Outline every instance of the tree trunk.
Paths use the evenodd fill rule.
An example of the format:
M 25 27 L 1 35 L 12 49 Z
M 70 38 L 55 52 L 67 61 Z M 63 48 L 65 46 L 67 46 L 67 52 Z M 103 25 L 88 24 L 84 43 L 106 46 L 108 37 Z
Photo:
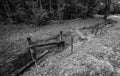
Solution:
M 6 14 L 8 18 L 8 22 L 12 23 L 11 22 L 13 21 L 11 17 L 12 12 L 11 11 L 12 7 L 11 9 L 11 2 L 9 0 L 5 0 L 3 1 L 4 5 L 3 3 L 5 10 Z
M 42 4 L 42 0 L 38 0 L 38 8 L 40 8 L 40 10 L 43 10 Z
M 64 9 L 65 5 L 62 1 L 63 0 L 58 0 L 57 4 L 58 10 L 57 14 L 58 13 L 59 20 L 62 20 L 63 18 L 63 14 L 62 10 Z
M 50 8 L 50 13 L 52 10 L 52 2 L 53 1 L 49 0 L 50 6 L 49 10 Z
M 110 10 L 111 0 L 105 0 L 105 11 L 106 11 L 104 15 L 104 16 L 105 21 L 110 13 Z

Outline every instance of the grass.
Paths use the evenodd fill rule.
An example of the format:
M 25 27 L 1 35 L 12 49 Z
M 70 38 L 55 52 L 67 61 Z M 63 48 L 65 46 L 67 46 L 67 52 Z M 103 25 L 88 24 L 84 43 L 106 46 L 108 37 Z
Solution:
M 44 65 L 45 63 L 45 66 L 40 68 L 38 76 L 40 75 L 43 76 L 118 76 L 120 75 L 119 60 L 120 56 L 119 49 L 119 41 L 120 35 L 119 30 L 117 30 L 111 29 L 113 30 L 108 30 L 108 32 L 103 36 L 101 36 L 90 41 L 87 41 L 83 43 L 79 42 L 74 44 L 74 52 L 71 54 L 70 48 L 67 49 L 60 53 L 56 55 L 46 59 Z M 28 76 L 30 75 L 26 72 L 23 76 Z M 30 69 L 29 73 L 31 74 L 33 73 Z
M 120 34 L 118 29 L 116 32 L 115 28 L 113 29 L 108 30 L 108 31 L 104 36 L 100 36 L 90 41 L 80 42 L 78 42 L 79 36 L 73 31 L 70 30 L 74 30 L 73 27 L 75 28 L 79 28 L 85 26 L 91 26 L 97 23 L 103 21 L 100 19 L 88 19 L 84 21 L 84 22 L 79 19 L 78 20 L 74 20 L 70 22 L 68 21 L 62 24 L 49 25 L 40 27 L 28 26 L 21 26 L 19 25 L 20 30 L 18 30 L 18 28 L 13 25 L 14 29 L 13 31 L 9 31 L 13 28 L 9 25 L 9 26 L 6 31 L 3 32 L 2 35 L 0 42 L 3 42 L 0 44 L 1 46 L 1 51 L 0 49 L 2 59 L 0 59 L 1 64 L 3 64 L 7 62 L 8 60 L 16 58 L 17 55 L 23 53 L 28 45 L 26 39 L 26 37 L 31 37 L 33 41 L 38 41 L 42 39 L 49 38 L 58 34 L 62 30 L 64 34 L 64 40 L 66 41 L 67 45 L 70 45 L 70 36 L 74 36 L 74 43 L 73 53 L 71 53 L 70 47 L 66 48 L 66 50 L 49 55 L 42 59 L 44 60 L 38 64 L 40 65 L 34 66 L 32 66 L 29 70 L 25 72 L 22 76 L 118 76 L 120 75 L 119 62 L 119 47 L 119 42 Z M 8 64 L 10 65 L 6 65 L 4 69 L 3 67 L 2 70 L 7 71 L 10 69 L 7 67 L 13 68 L 13 64 Z M 50 49 L 52 50 L 54 49 L 53 48 Z M 55 49 L 54 50 L 58 51 Z

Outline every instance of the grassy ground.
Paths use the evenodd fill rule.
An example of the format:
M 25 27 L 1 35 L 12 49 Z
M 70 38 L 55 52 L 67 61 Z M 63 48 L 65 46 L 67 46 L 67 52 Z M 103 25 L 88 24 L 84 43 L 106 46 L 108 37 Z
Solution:
M 69 46 L 67 49 L 60 53 L 54 56 L 48 57 L 50 58 L 45 59 L 45 61 L 36 67 L 31 68 L 31 70 L 23 74 L 23 76 L 119 76 L 120 74 L 119 61 L 120 57 L 119 46 L 120 41 L 119 43 L 120 38 L 119 23 L 118 23 L 113 27 L 108 29 L 107 28 L 105 33 L 104 31 L 104 35 L 100 35 L 92 40 L 91 41 L 79 42 L 75 43 L 74 45 L 74 49 L 72 54 Z
M 78 28 L 80 28 L 85 26 L 92 26 L 100 22 L 104 21 L 100 18 L 87 19 L 84 21 L 80 19 L 72 20 L 71 21 L 65 21 L 64 23 L 61 24 L 58 24 L 56 23 L 56 24 L 49 24 L 49 25 L 45 25 L 45 26 L 38 26 L 37 27 L 32 25 L 23 25 L 22 23 L 21 25 L 2 25 L 0 26 L 1 27 L 0 30 L 1 32 L 0 33 L 1 37 L 0 37 L 0 66 L 2 66 L 3 64 L 5 64 L 16 58 L 19 54 L 23 53 L 26 49 L 28 45 L 26 40 L 27 37 L 31 37 L 33 41 L 36 41 L 36 40 L 43 40 L 43 39 L 47 39 L 53 36 L 55 36 L 55 35 L 59 34 L 59 31 L 63 31 L 63 32 L 65 35 L 64 35 L 64 39 L 66 41 L 66 43 L 70 44 L 70 37 L 72 35 L 74 36 L 74 43 L 78 42 L 79 39 L 79 35 L 75 34 L 74 30 Z M 39 71 L 38 75 L 43 75 L 43 76 L 47 76 L 47 74 L 44 74 L 42 73 L 43 70 L 44 72 L 49 73 L 48 75 L 53 76 L 55 72 L 57 75 L 54 76 L 64 76 L 65 73 L 66 75 L 71 76 L 71 75 L 73 76 L 73 73 L 70 73 L 70 71 L 72 71 L 75 72 L 75 75 L 74 76 L 78 76 L 80 75 L 83 74 L 84 71 L 79 71 L 78 73 L 74 71 L 78 69 L 78 65 L 82 65 L 84 63 L 85 64 L 85 66 L 81 66 L 79 67 L 79 70 L 82 70 L 80 68 L 82 68 L 82 69 L 84 68 L 85 72 L 87 71 L 88 72 L 90 73 L 91 72 L 97 73 L 95 72 L 95 69 L 93 71 L 89 68 L 90 70 L 88 71 L 88 70 L 85 69 L 89 67 L 85 67 L 92 64 L 92 62 L 96 63 L 95 65 L 92 65 L 93 67 L 91 67 L 92 68 L 98 65 L 100 66 L 98 68 L 100 68 L 102 64 L 106 63 L 107 66 L 106 67 L 109 67 L 108 69 L 111 71 L 113 71 L 114 68 L 112 66 L 108 61 L 105 62 L 105 61 L 102 60 L 99 64 L 97 64 L 100 61 L 97 59 L 97 57 L 94 57 L 97 56 L 98 54 L 104 54 L 104 53 L 100 53 L 100 52 L 96 53 L 96 50 L 92 50 L 95 51 L 95 52 L 87 52 L 91 54 L 88 54 L 85 52 L 85 54 L 81 52 L 76 52 L 71 55 L 70 53 L 70 48 L 66 49 L 67 51 L 64 51 L 60 53 L 59 55 L 56 55 L 54 56 L 54 55 L 51 55 L 49 56 L 48 61 L 46 61 L 48 64 L 45 63 L 45 65 L 47 65 L 47 66 L 45 66 L 47 69 L 44 69 Z M 98 44 L 98 46 L 94 46 L 92 48 L 87 49 L 87 50 L 89 50 L 96 47 L 104 47 L 103 45 L 101 45 L 102 44 L 102 42 L 105 42 L 105 40 L 104 39 L 108 39 L 108 36 L 110 36 L 109 38 L 111 39 L 114 38 L 114 36 L 112 38 L 111 35 L 110 35 L 112 32 L 110 34 L 107 34 L 108 36 L 107 37 L 105 36 L 101 38 L 101 40 L 98 40 L 97 39 L 93 41 L 93 44 L 92 44 L 92 42 L 87 42 L 87 43 L 85 43 L 86 44 L 85 46 L 87 45 L 88 43 L 91 43 L 91 44 L 88 45 L 88 47 L 91 47 L 91 46 L 89 46 L 89 45 L 93 45 L 94 43 L 97 43 L 99 41 L 99 43 L 101 42 L 101 44 Z M 2 71 L 7 71 L 10 70 L 11 68 L 14 69 L 13 65 L 12 64 L 6 65 L 4 68 L 1 69 Z M 34 72 L 32 70 L 34 70 L 35 69 L 36 70 L 36 68 L 34 68 L 24 74 L 23 76 L 34 76 L 35 75 Z M 76 58 L 84 58 L 84 56 L 86 57 L 83 63 L 79 63 L 79 62 L 74 62 L 74 60 L 76 60 Z M 108 46 L 114 48 L 114 46 L 117 46 L 117 44 L 116 45 L 112 45 L 112 42 L 110 42 L 111 44 L 107 43 L 108 41 L 106 40 L 106 44 L 103 43 L 104 45 L 107 45 L 107 48 Z M 80 45 L 81 43 L 75 45 L 79 45 L 78 47 L 75 48 L 79 48 L 80 51 L 80 46 L 85 48 L 88 48 Z M 59 71 L 63 71 L 64 73 L 62 73 L 62 75 L 56 72 L 57 71 L 59 72 Z M 88 64 L 87 62 L 84 62 L 88 60 L 92 60 L 92 61 L 90 61 Z M 119 26 L 119 24 L 116 24 L 117 30 Z M 115 38 L 116 42 L 119 40 L 119 38 Z M 54 70 L 52 71 L 53 72 L 53 74 L 49 72 L 50 71 L 50 68 L 51 70 Z M 72 65 L 75 64 L 75 66 L 73 66 L 70 68 L 70 65 Z M 86 49 L 81 49 L 81 50 L 85 50 L 86 51 Z M 116 35 L 115 36 L 118 37 L 118 34 Z M 116 29 L 116 28 L 114 28 L 111 30 Z M 82 76 L 86 76 L 86 75 L 82 75 Z M 65 59 L 62 59 L 62 58 L 65 58 Z M 73 60 L 70 60 L 70 59 L 73 59 Z M 112 59 L 111 62 L 113 62 Z M 105 66 L 102 66 L 102 67 L 105 67 Z M 51 65 L 50 62 L 52 63 Z M 111 41 L 110 39 L 109 41 Z M 113 41 L 113 43 L 115 42 Z M 76 49 L 75 51 L 77 51 Z M 111 53 L 111 51 L 109 51 Z M 71 56 L 69 57 L 69 55 Z M 104 56 L 106 56 L 105 54 Z M 57 57 L 57 59 L 55 57 Z M 50 59 L 51 61 L 49 61 Z M 53 64 L 55 64 L 54 66 Z M 60 66 L 59 68 L 58 66 Z M 51 69 L 52 67 L 53 69 Z M 81 72 L 80 74 L 79 72 Z M 106 49 L 106 46 L 105 46 Z M 79 53 L 79 56 L 78 53 Z M 65 63 L 65 64 L 62 63 Z M 71 70 L 68 70 L 71 69 Z M 105 70 L 106 73 L 106 70 Z M 103 48 L 102 48 L 104 50 Z M 91 74 L 92 75 L 92 73 Z

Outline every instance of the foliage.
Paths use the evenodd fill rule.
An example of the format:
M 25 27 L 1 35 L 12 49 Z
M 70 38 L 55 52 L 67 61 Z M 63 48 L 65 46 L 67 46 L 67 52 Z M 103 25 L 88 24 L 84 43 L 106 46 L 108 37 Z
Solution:
M 100 12 L 104 14 L 105 12 L 104 13 L 105 4 L 104 0 L 2 0 L 0 1 L 2 4 L 0 6 L 0 15 L 2 19 L 1 18 L 0 22 L 4 21 L 9 20 L 8 23 L 10 22 L 11 23 L 22 23 L 20 22 L 29 23 L 40 25 L 38 24 L 46 23 L 51 19 L 56 20 L 56 19 L 60 20 L 67 19 L 79 18 L 80 17 L 84 19 L 89 16 L 92 16 L 100 11 Z M 119 1 L 114 1 L 112 5 L 110 6 L 115 10 L 111 12 L 113 13 L 117 13 L 116 12 L 120 13 L 119 12 L 120 7 L 119 4 L 116 3 Z M 102 3 L 103 5 L 100 4 Z
M 113 10 L 112 13 L 115 14 L 119 14 L 120 12 L 120 4 L 118 3 L 113 2 L 112 6 Z

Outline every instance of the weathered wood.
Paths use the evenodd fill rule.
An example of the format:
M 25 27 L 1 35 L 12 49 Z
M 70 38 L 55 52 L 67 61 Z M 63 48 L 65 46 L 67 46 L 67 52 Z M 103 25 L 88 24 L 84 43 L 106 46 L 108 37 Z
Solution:
M 48 53 L 50 52 L 48 50 L 46 51 L 40 55 L 37 59 L 38 60 L 39 60 Z
M 62 41 L 58 44 L 57 43 L 58 48 L 58 50 L 61 46 L 63 50 L 65 47 L 65 43 L 66 42 Z
M 30 37 L 28 37 L 27 40 L 29 45 L 32 45 L 32 41 Z
M 60 41 L 64 40 L 62 39 L 63 37 L 62 38 L 63 34 L 61 30 L 60 33 Z
M 7 76 L 18 76 L 22 74 L 29 68 L 36 63 L 34 61 L 30 61 L 27 65 L 23 66 L 21 69 L 17 70 L 10 75 Z M 46 51 L 40 55 L 37 59 L 38 61 L 40 59 L 48 53 L 50 52 L 48 50 Z
M 73 37 L 71 37 L 71 52 L 73 52 Z
M 30 44 L 29 48 L 34 48 L 32 47 L 36 48 L 34 47 L 40 47 L 52 45 L 57 45 L 64 42 L 65 41 L 59 41 L 61 42 L 56 42 L 43 44 L 31 45 Z
M 34 61 L 36 66 L 37 66 L 36 54 L 32 48 L 29 48 L 30 56 L 31 54 L 32 61 Z
M 62 37 L 61 37 L 61 41 L 57 42 L 50 43 L 42 44 L 38 45 L 40 44 L 36 45 L 38 44 L 34 45 L 32 45 L 32 41 L 30 37 L 27 38 L 28 43 L 29 47 L 28 45 L 28 52 L 30 56 L 32 59 L 31 61 L 30 61 L 24 66 L 20 69 L 17 70 L 10 75 L 7 76 L 19 76 L 20 75 L 33 65 L 35 64 L 36 66 L 37 60 L 39 60 L 45 55 L 50 52 L 48 51 L 46 51 L 37 58 L 36 55 L 35 51 L 34 50 L 35 47 L 39 47 L 51 45 L 57 45 L 58 47 L 62 47 L 60 46 L 64 47 L 65 46 L 65 42 L 63 40 L 62 42 Z M 62 35 L 62 34 L 61 33 L 61 35 Z
M 34 50 L 32 49 L 34 48 L 28 48 L 28 50 L 33 61 L 34 62 L 35 62 L 36 67 L 37 65 L 36 54 Z M 29 46 L 32 45 L 32 41 L 30 37 L 27 38 L 28 44 Z

